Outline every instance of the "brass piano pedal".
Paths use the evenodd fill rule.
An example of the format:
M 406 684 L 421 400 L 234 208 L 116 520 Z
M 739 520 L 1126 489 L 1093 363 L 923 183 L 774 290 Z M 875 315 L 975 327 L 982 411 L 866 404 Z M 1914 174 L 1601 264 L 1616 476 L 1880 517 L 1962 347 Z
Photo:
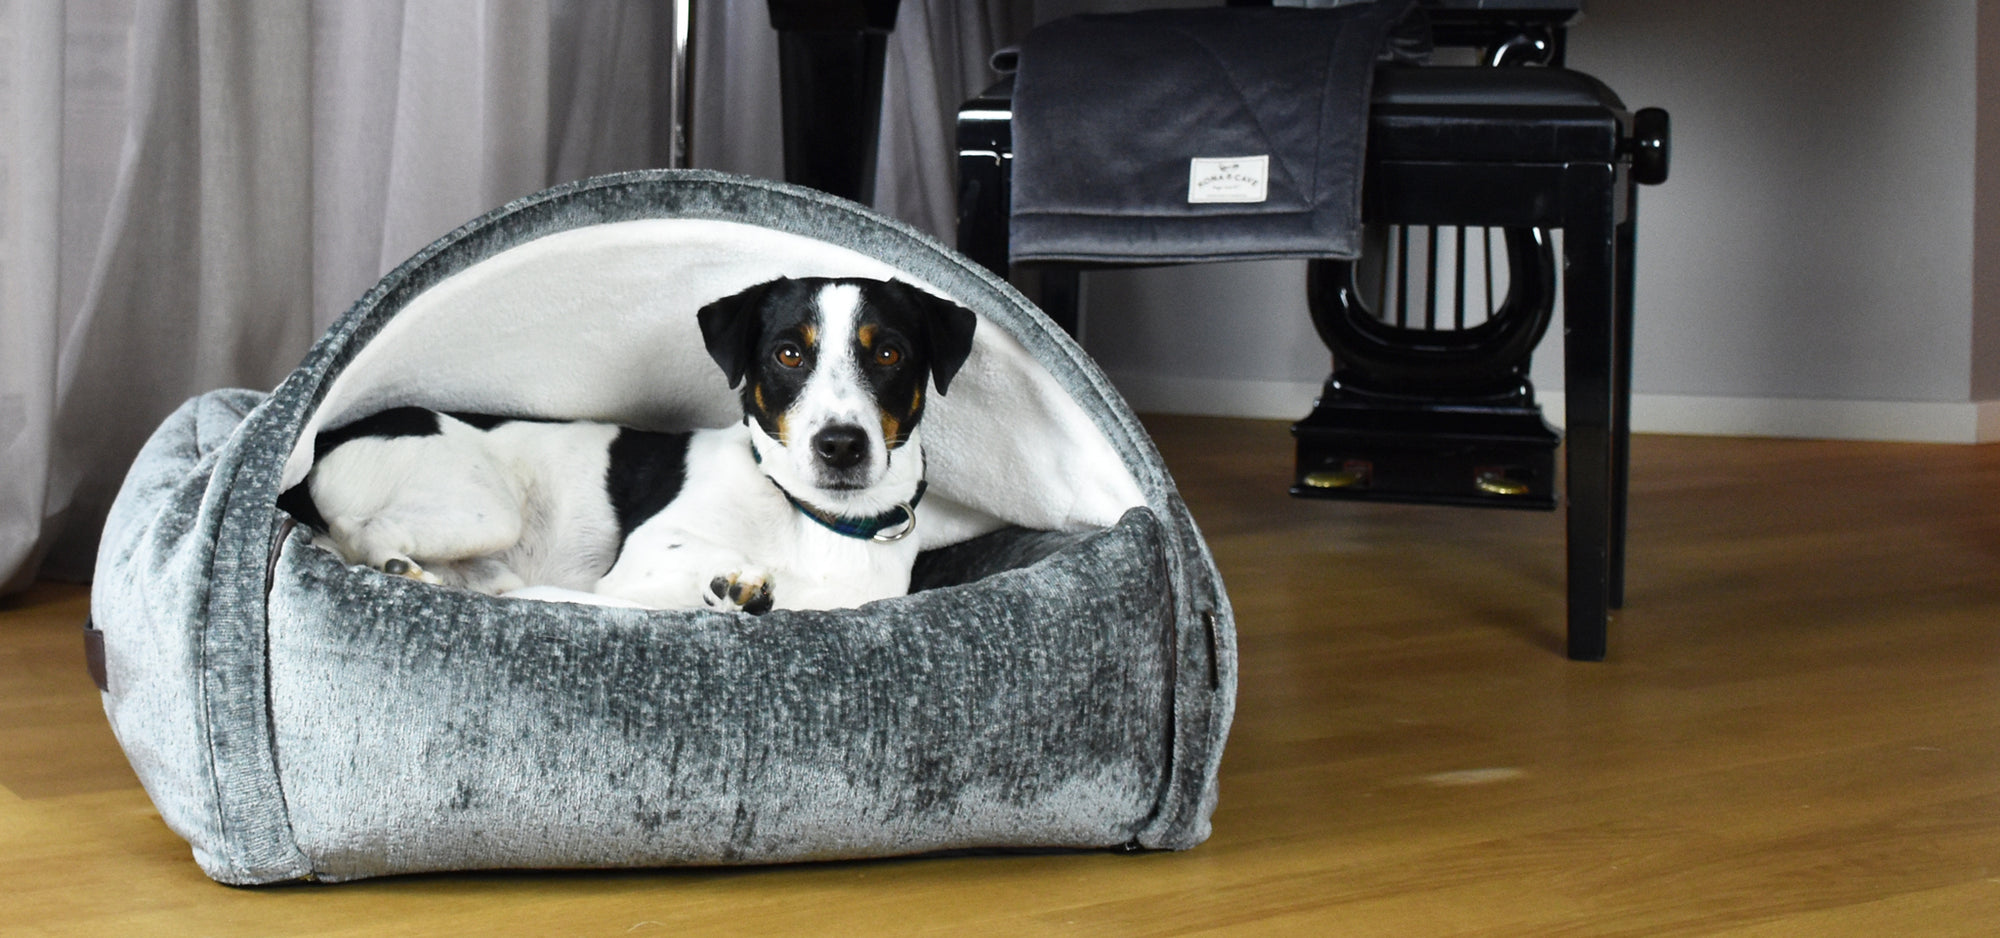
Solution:
M 1531 487 L 1528 481 L 1518 477 L 1522 471 L 1510 467 L 1484 466 L 1476 469 L 1474 475 L 1474 488 L 1484 494 L 1502 497 L 1516 497 L 1529 494 Z
M 1304 486 L 1321 490 L 1367 488 L 1372 480 L 1372 464 L 1358 460 L 1345 461 L 1339 468 L 1323 469 L 1307 473 L 1301 480 Z

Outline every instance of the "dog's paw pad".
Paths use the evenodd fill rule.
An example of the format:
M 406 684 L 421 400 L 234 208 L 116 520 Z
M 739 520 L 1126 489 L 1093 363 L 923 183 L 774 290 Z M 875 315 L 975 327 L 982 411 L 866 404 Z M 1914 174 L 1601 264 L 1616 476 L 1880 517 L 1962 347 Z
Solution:
M 403 577 L 434 585 L 442 584 L 442 579 L 419 566 L 412 560 L 405 558 L 391 558 L 383 563 L 381 569 L 390 575 Z
M 774 605 L 774 597 L 768 582 L 760 581 L 741 599 L 741 608 L 747 613 L 753 615 L 761 615 L 771 610 Z
M 743 571 L 714 577 L 710 582 L 704 600 L 710 608 L 722 610 L 739 610 L 755 615 L 769 611 L 773 605 L 773 598 L 768 576 L 758 572 Z

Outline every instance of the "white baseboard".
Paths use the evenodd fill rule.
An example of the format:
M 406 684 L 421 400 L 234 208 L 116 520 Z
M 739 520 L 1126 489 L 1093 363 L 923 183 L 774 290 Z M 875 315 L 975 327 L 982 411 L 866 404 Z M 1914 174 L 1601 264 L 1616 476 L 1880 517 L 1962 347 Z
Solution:
M 1920 402 L 1749 398 L 1635 394 L 1632 423 L 1636 432 L 1938 443 L 1976 443 L 2000 440 L 2000 402 Z
M 1636 394 L 1633 401 L 1633 428 L 1642 433 L 1953 443 L 2000 442 L 2000 402 L 1918 402 L 1782 399 Z M 1321 389 L 1321 382 L 1274 382 L 1114 373 L 1109 376 L 1136 412 L 1296 420 L 1309 413 Z M 1550 423 L 1563 424 L 1564 404 L 1560 389 L 1538 389 L 1537 396 Z

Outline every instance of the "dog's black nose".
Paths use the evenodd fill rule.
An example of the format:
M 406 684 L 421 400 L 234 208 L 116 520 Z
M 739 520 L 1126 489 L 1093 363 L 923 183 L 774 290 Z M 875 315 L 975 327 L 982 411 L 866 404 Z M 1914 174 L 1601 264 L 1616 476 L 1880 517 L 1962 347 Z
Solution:
M 835 425 L 824 428 L 814 435 L 811 442 L 814 453 L 824 466 L 836 470 L 851 469 L 862 462 L 868 455 L 868 440 L 866 434 L 861 428 L 850 425 Z

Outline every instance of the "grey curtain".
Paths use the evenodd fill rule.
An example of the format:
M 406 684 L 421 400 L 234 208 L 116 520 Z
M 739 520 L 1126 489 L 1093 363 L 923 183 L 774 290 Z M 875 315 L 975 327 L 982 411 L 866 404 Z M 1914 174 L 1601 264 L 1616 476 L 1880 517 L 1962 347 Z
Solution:
M 269 388 L 293 369 L 317 333 L 386 271 L 432 239 L 506 200 L 583 175 L 666 164 L 668 5 L 647 0 L 257 0 L 0 0 L 0 593 L 23 587 L 37 575 L 87 578 L 102 517 L 139 443 L 186 397 L 218 386 Z M 988 78 L 986 58 L 1034 19 L 1032 2 L 905 0 L 888 56 L 877 207 L 949 238 L 953 221 L 950 113 Z M 697 2 L 693 165 L 772 177 L 782 176 L 775 36 L 762 1 Z

